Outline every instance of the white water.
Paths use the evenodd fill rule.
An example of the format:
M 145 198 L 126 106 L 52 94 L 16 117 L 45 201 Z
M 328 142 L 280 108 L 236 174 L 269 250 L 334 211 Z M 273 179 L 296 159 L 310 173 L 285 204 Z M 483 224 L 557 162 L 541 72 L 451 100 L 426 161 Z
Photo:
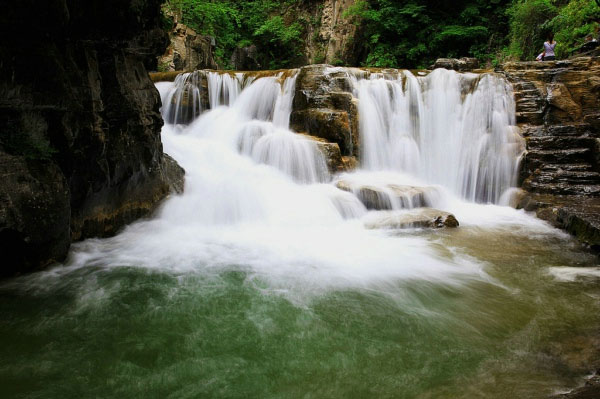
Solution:
M 359 101 L 361 132 L 362 166 L 370 170 L 387 170 L 402 171 L 423 179 L 426 183 L 443 185 L 456 195 L 470 201 L 498 203 L 501 196 L 509 187 L 514 186 L 519 157 L 523 150 L 522 140 L 517 133 L 512 88 L 502 79 L 492 74 L 462 74 L 439 68 L 427 76 L 417 78 L 408 71 L 404 71 L 395 79 L 384 79 L 382 74 L 371 74 L 369 79 L 355 80 L 355 86 Z
M 164 149 L 186 169 L 185 194 L 169 198 L 154 219 L 135 223 L 113 239 L 89 240 L 76 245 L 69 262 L 69 266 L 136 266 L 183 272 L 213 273 L 228 267 L 240 267 L 270 283 L 272 288 L 296 296 L 330 287 L 385 287 L 397 280 L 416 279 L 458 284 L 474 279 L 490 280 L 485 271 L 485 263 L 469 257 L 458 249 L 440 252 L 434 235 L 404 234 L 365 230 L 362 219 L 368 212 L 355 195 L 335 188 L 336 179 L 327 173 L 323 159 L 313 142 L 287 129 L 296 78 L 265 77 L 254 80 L 239 78 L 229 80 L 209 73 L 209 87 L 222 92 L 211 93 L 211 102 L 226 98 L 188 125 L 165 124 L 162 135 Z M 461 76 L 436 71 L 421 81 L 405 72 L 406 92 L 399 81 L 372 80 L 355 82 L 360 96 L 365 169 L 343 176 L 345 180 L 372 185 L 403 184 L 422 186 L 437 183 L 432 201 L 435 207 L 455 214 L 463 228 L 481 229 L 482 235 L 503 230 L 526 236 L 556 234 L 556 230 L 520 211 L 494 205 L 475 204 L 460 198 L 493 198 L 514 177 L 510 174 L 516 159 L 507 130 L 511 122 L 509 91 L 498 78 Z M 173 98 L 178 82 L 157 84 L 163 99 Z M 464 79 L 478 82 L 477 89 L 462 97 L 457 86 Z M 478 159 L 483 167 L 477 172 L 472 164 Z M 165 112 L 169 115 L 171 101 L 167 99 Z

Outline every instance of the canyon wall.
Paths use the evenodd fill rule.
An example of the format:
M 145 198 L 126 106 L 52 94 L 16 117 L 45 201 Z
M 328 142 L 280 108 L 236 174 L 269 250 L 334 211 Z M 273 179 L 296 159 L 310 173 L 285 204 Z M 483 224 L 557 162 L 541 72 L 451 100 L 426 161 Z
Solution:
M 147 214 L 171 191 L 182 188 L 183 170 L 163 152 L 160 137 L 162 122 L 159 112 L 160 98 L 147 73 L 147 68 L 155 68 L 156 57 L 165 50 L 168 39 L 159 26 L 160 0 L 86 0 L 54 0 L 42 2 L 21 0 L 3 8 L 0 18 L 0 29 L 3 39 L 0 43 L 0 185 L 0 246 L 3 264 L 0 275 L 10 275 L 39 268 L 64 258 L 72 241 L 90 237 L 111 235 L 127 223 Z

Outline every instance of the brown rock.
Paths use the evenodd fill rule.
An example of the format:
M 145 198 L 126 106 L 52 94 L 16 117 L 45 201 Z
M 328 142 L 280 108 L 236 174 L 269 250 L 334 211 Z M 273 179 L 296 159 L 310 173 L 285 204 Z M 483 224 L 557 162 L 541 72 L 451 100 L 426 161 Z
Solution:
M 325 139 L 330 142 L 337 143 L 343 155 L 348 155 L 352 154 L 352 140 L 348 112 L 326 109 L 308 109 L 301 111 L 293 111 L 290 118 L 290 125 L 293 130 L 299 132 L 306 132 L 310 135 Z

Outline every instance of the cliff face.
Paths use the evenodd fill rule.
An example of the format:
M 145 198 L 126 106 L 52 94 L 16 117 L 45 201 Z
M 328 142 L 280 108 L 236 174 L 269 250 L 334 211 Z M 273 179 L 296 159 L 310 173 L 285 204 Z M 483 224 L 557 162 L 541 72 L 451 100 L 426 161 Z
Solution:
M 281 17 L 289 24 L 300 21 L 304 30 L 302 41 L 297 50 L 298 54 L 290 56 L 286 65 L 290 67 L 298 67 L 311 64 L 357 65 L 365 58 L 364 48 L 361 44 L 361 27 L 349 18 L 344 17 L 344 13 L 355 4 L 357 0 L 334 0 L 314 1 L 313 0 L 289 3 L 272 13 Z M 160 71 L 191 71 L 201 69 L 220 69 L 231 67 L 236 70 L 262 70 L 267 69 L 275 57 L 282 56 L 274 53 L 271 44 L 257 41 L 246 47 L 234 49 L 232 54 L 226 54 L 227 60 L 221 59 L 215 60 L 213 39 L 217 44 L 221 38 L 200 35 L 190 28 L 179 22 L 181 16 L 172 14 L 168 10 L 166 14 L 173 19 L 174 29 L 169 33 L 170 44 L 166 51 L 158 60 Z
M 527 193 L 518 205 L 536 212 L 538 216 L 576 235 L 584 243 L 600 249 L 600 57 L 581 57 L 570 60 L 538 63 L 534 62 L 508 63 L 503 68 L 507 77 L 514 85 L 517 104 L 517 117 L 527 144 L 527 151 L 522 162 L 521 183 Z
M 23 0 L 4 8 L 0 18 L 0 28 L 3 39 L 0 45 L 0 173 L 3 182 L 0 188 L 0 245 L 3 261 L 2 276 L 42 267 L 64 258 L 71 241 L 93 236 L 106 236 L 114 233 L 125 224 L 148 213 L 173 189 L 181 186 L 183 170 L 163 152 L 160 138 L 161 118 L 159 113 L 160 99 L 145 70 L 156 63 L 156 56 L 165 50 L 167 38 L 159 27 L 160 0 L 54 0 L 42 2 Z
M 213 44 L 214 38 L 207 36 L 197 34 L 194 30 L 181 23 L 177 23 L 171 32 L 169 32 L 169 45 L 165 53 L 158 60 L 158 69 L 164 72 L 171 71 L 191 71 L 201 69 L 217 69 L 218 67 L 213 57 Z

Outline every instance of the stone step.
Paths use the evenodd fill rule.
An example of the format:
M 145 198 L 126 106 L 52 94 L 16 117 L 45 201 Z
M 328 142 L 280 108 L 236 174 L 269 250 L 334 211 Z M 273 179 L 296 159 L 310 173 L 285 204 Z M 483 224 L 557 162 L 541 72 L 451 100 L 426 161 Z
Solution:
M 594 170 L 593 165 L 589 163 L 580 163 L 578 164 L 544 164 L 541 168 L 542 170 L 555 171 L 557 170 L 570 171 L 593 172 Z
M 586 123 L 581 124 L 559 125 L 548 126 L 538 125 L 525 125 L 521 127 L 523 137 L 551 137 L 555 138 L 562 137 L 593 137 L 591 126 Z
M 579 185 L 575 184 L 559 183 L 542 183 L 528 180 L 524 184 L 524 188 L 532 192 L 559 195 L 577 195 L 600 196 L 600 185 L 596 184 L 583 184 Z
M 562 164 L 578 164 L 582 163 L 593 162 L 593 151 L 589 148 L 571 148 L 567 149 L 536 150 L 528 150 L 527 157 L 530 162 L 538 161 L 543 163 Z
M 527 142 L 527 145 L 530 150 L 545 150 L 558 149 L 556 150 L 575 148 L 592 148 L 595 144 L 595 139 L 588 137 L 566 136 L 544 136 L 540 137 L 530 137 Z
M 532 111 L 516 112 L 517 123 L 528 123 L 534 125 L 541 125 L 543 122 L 543 111 Z
M 533 175 L 532 179 L 537 182 L 542 183 L 566 183 L 578 185 L 579 184 L 600 184 L 600 175 L 598 172 L 590 171 L 564 171 L 560 170 L 556 171 L 540 170 Z

